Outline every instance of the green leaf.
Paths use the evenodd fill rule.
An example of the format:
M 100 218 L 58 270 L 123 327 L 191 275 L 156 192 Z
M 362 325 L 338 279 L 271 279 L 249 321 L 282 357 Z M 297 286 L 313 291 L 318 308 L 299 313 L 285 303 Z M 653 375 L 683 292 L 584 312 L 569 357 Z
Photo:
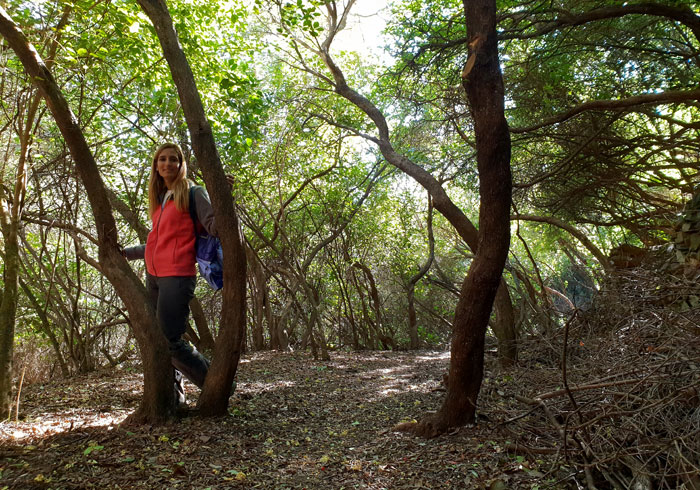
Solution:
M 101 445 L 90 445 L 84 450 L 83 454 L 86 456 L 90 455 L 93 451 L 95 451 L 103 449 L 103 446 Z

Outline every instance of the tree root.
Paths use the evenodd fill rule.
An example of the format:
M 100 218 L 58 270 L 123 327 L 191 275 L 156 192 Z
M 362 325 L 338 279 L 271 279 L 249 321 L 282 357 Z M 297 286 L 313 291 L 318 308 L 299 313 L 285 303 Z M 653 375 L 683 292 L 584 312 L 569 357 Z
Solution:
M 131 427 L 147 425 L 158 426 L 165 425 L 177 419 L 174 410 L 164 414 L 155 414 L 150 412 L 140 407 L 125 419 L 120 425 L 123 427 Z
M 427 416 L 418 422 L 412 422 L 402 423 L 394 426 L 392 430 L 398 432 L 406 432 L 422 438 L 430 439 L 444 434 L 451 428 L 438 413 Z

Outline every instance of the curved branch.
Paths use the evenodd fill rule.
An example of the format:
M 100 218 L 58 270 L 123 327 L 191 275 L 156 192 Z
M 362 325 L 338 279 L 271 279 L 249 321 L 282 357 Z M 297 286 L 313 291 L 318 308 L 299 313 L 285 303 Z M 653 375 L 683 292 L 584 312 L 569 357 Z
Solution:
M 154 422 L 159 422 L 165 419 L 172 409 L 172 387 L 161 383 L 172 372 L 165 339 L 155 320 L 155 311 L 148 301 L 145 289 L 118 250 L 117 228 L 104 184 L 94 157 L 76 118 L 59 88 L 52 74 L 34 47 L 4 9 L 0 6 L 0 33 L 5 39 L 40 92 L 53 116 L 74 161 L 79 175 L 85 189 L 96 224 L 99 246 L 99 261 L 102 271 L 112 284 L 127 307 L 140 348 L 144 366 L 144 400 L 136 416 Z
M 528 127 L 516 128 L 511 128 L 511 133 L 523 133 L 535 130 L 547 126 L 563 122 L 577 115 L 586 111 L 597 110 L 621 110 L 637 106 L 651 104 L 661 104 L 679 102 L 681 103 L 692 100 L 700 100 L 700 89 L 684 91 L 669 91 L 658 93 L 653 93 L 640 95 L 618 100 L 595 100 L 586 102 L 563 113 L 544 120 L 538 123 Z
M 679 22 L 689 28 L 700 42 L 700 18 L 688 7 L 675 7 L 653 3 L 641 3 L 641 4 L 599 8 L 579 14 L 575 14 L 567 11 L 561 11 L 559 17 L 550 23 L 530 34 L 506 33 L 500 35 L 498 39 L 524 39 L 537 37 L 562 28 L 577 26 L 596 21 L 627 16 L 632 14 L 662 17 Z
M 577 115 L 586 111 L 597 110 L 620 110 L 632 107 L 651 104 L 681 103 L 691 101 L 700 100 L 700 89 L 684 91 L 669 91 L 657 93 L 644 94 L 623 99 L 615 100 L 594 100 L 585 102 L 578 106 L 573 108 L 566 112 L 544 120 L 532 126 L 520 128 L 512 128 L 510 132 L 517 133 L 523 133 L 565 121 Z
M 378 145 L 380 144 L 380 140 L 370 135 L 363 133 L 352 127 L 348 125 L 342 124 L 327 117 L 317 113 L 312 113 L 311 116 L 316 118 L 326 123 L 331 126 L 351 132 L 353 135 L 358 136 L 364 139 L 372 142 Z
M 378 146 L 385 159 L 391 164 L 411 177 L 428 191 L 432 198 L 434 206 L 454 227 L 473 252 L 478 248 L 478 233 L 476 228 L 463 212 L 454 203 L 447 194 L 438 180 L 427 171 L 409 159 L 400 154 L 393 148 L 386 119 L 382 112 L 369 100 L 348 86 L 342 71 L 335 63 L 328 51 L 323 51 L 320 56 L 333 76 L 336 92 L 361 110 L 374 122 L 379 134 Z
M 337 238 L 347 227 L 351 222 L 356 213 L 360 210 L 364 202 L 370 194 L 374 186 L 381 177 L 386 165 L 386 163 L 377 169 L 374 174 L 368 177 L 369 183 L 364 193 L 350 213 L 346 220 L 332 233 L 326 238 L 317 244 L 311 251 L 304 262 L 301 266 L 301 270 L 305 275 L 313 260 L 318 253 Z
M 611 265 L 606 255 L 580 231 L 574 227 L 556 218 L 545 216 L 523 215 L 512 215 L 510 220 L 517 220 L 537 222 L 549 224 L 565 230 L 580 241 L 583 246 L 591 252 L 605 269 L 611 269 Z

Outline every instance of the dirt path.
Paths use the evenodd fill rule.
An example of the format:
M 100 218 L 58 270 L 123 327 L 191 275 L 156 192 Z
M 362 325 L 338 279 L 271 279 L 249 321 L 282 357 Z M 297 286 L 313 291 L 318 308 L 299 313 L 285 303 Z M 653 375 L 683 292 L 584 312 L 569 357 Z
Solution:
M 558 488 L 544 485 L 543 462 L 505 452 L 506 439 L 497 429 L 493 413 L 485 406 L 483 423 L 434 440 L 424 440 L 391 431 L 391 427 L 437 408 L 442 399 L 441 380 L 449 360 L 447 353 L 426 352 L 417 354 L 395 353 L 334 353 L 332 362 L 316 362 L 304 354 L 261 353 L 246 357 L 239 368 L 237 391 L 230 404 L 229 417 L 214 419 L 187 418 L 163 427 L 120 428 L 119 423 L 134 409 L 140 397 L 141 381 L 139 373 L 123 371 L 96 374 L 57 384 L 28 387 L 23 394 L 20 423 L 0 423 L 0 488 L 195 488 L 344 489 L 451 488 Z M 191 406 L 197 398 L 196 389 L 188 385 Z M 496 389 L 492 378 L 484 390 Z

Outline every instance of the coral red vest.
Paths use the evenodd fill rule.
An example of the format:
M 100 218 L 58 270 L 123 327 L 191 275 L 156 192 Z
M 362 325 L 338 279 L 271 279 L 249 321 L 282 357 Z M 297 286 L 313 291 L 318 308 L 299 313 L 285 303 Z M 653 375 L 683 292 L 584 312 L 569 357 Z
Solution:
M 173 200 L 169 199 L 164 206 L 159 207 L 154 214 L 152 229 L 148 236 L 145 251 L 145 260 L 148 273 L 157 277 L 180 276 L 196 276 L 195 259 L 195 237 L 193 223 L 188 210 L 178 211 Z

